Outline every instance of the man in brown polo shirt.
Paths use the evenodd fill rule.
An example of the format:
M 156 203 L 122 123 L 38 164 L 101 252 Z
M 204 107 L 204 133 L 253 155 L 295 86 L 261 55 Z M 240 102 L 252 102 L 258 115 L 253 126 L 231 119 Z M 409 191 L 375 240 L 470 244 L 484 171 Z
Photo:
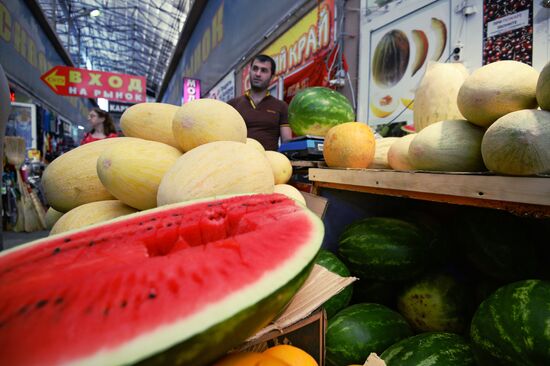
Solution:
M 268 89 L 271 80 L 275 72 L 275 63 L 273 59 L 266 55 L 258 55 L 253 58 L 250 68 L 250 77 L 251 89 L 247 90 L 243 96 L 234 98 L 227 103 L 231 105 L 241 114 L 247 126 L 247 131 L 248 137 L 255 139 L 261 143 L 266 150 L 277 150 L 279 137 L 283 142 L 288 140 L 292 137 L 292 133 L 288 123 L 288 105 L 284 102 L 270 95 Z

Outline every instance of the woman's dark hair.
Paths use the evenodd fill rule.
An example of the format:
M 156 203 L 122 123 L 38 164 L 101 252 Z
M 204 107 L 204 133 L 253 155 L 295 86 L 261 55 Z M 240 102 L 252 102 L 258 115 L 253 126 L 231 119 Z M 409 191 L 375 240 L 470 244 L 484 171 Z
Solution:
M 115 126 L 112 118 L 108 112 L 101 109 L 101 108 L 95 107 L 97 108 L 93 108 L 93 109 L 100 118 L 104 118 L 103 124 L 104 134 L 107 136 L 112 133 L 117 133 L 116 128 Z M 92 133 L 96 132 L 94 128 L 92 128 L 91 133 Z
M 274 60 L 274 59 L 269 56 L 264 54 L 259 54 L 261 55 L 256 55 L 252 60 L 250 64 L 251 65 L 256 60 L 263 62 L 269 61 L 271 65 L 272 76 L 273 75 L 275 75 L 276 68 L 276 64 Z

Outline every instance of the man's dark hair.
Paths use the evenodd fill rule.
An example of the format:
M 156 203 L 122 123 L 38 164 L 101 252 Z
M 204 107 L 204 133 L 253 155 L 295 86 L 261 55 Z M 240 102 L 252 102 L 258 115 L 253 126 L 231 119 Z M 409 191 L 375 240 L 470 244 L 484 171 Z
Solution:
M 269 61 L 271 65 L 272 76 L 273 74 L 274 76 L 276 69 L 276 65 L 274 59 L 269 56 L 264 54 L 259 54 L 261 55 L 256 55 L 252 60 L 250 64 L 252 67 L 252 63 L 256 60 L 263 62 Z

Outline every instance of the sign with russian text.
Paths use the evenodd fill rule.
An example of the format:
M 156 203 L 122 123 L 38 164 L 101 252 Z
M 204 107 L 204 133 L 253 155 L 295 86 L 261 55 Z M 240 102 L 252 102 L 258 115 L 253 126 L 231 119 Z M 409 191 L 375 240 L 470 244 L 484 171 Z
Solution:
M 61 95 L 73 96 L 87 98 L 103 98 L 108 100 L 135 103 L 145 102 L 146 98 L 146 78 L 142 76 L 138 76 L 107 72 L 90 70 L 65 66 L 55 66 L 40 77 L 56 94 Z
M 200 80 L 191 78 L 183 78 L 183 98 L 182 102 L 185 103 L 198 99 L 200 99 L 201 95 L 201 87 Z
M 226 102 L 235 97 L 235 75 L 233 71 L 228 74 L 209 91 L 206 97 L 207 98 L 215 99 L 220 100 Z

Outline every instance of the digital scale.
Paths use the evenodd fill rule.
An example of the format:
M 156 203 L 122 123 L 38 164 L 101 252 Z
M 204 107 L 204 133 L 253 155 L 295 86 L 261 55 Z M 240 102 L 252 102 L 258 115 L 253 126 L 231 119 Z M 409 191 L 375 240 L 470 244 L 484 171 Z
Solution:
M 291 160 L 323 160 L 323 155 L 324 137 L 318 136 L 306 135 L 304 136 L 299 136 L 281 144 L 279 148 L 279 152 L 283 153 Z

